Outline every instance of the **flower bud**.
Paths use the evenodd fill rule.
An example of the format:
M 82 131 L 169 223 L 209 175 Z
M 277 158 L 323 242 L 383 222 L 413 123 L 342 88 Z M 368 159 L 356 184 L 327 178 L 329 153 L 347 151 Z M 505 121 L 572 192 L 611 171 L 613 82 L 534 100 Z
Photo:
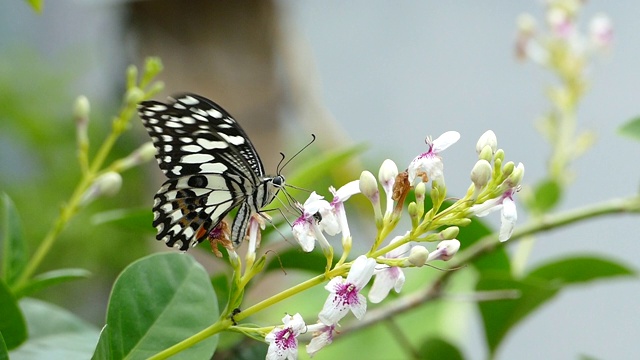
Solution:
M 491 177 L 492 169 L 491 164 L 486 160 L 478 160 L 472 169 L 470 177 L 476 187 L 477 191 L 486 186 Z
M 395 183 L 395 179 L 398 174 L 398 169 L 396 164 L 390 159 L 386 159 L 382 164 L 379 171 L 379 176 L 378 178 L 383 188 L 387 193 L 391 193 L 393 188 L 393 184 Z
M 495 134 L 492 130 L 489 130 L 482 134 L 478 141 L 476 145 L 476 151 L 479 155 L 487 145 L 488 146 L 489 146 L 493 153 L 498 150 L 497 149 L 497 138 Z
M 454 239 L 458 236 L 459 232 L 459 227 L 455 226 L 450 226 L 440 232 L 440 238 L 444 240 L 450 240 Z
M 502 172 L 504 177 L 507 177 L 511 175 L 515 167 L 515 164 L 511 161 L 508 162 L 504 164 Z
M 427 260 L 429 255 L 429 251 L 423 246 L 417 245 L 412 248 L 409 256 L 407 259 L 408 263 L 414 266 L 419 267 L 423 266 Z
M 460 243 L 456 238 L 451 240 L 445 240 L 439 243 L 435 251 L 430 253 L 428 257 L 427 261 L 439 260 L 448 261 L 456 254 L 460 247 Z
M 487 161 L 491 161 L 493 158 L 493 153 L 494 153 L 491 147 L 487 145 L 481 151 L 478 156 L 479 159 L 482 159 Z
M 382 220 L 382 216 L 380 206 L 379 192 L 377 183 L 376 179 L 372 173 L 368 171 L 363 171 L 361 174 L 359 184 L 360 192 L 368 198 L 372 203 L 374 210 L 376 221 Z
M 122 184 L 122 178 L 120 174 L 115 172 L 108 172 L 103 174 L 94 180 L 93 184 L 87 189 L 82 198 L 80 202 L 81 205 L 85 205 L 89 203 L 97 198 L 101 196 L 112 196 L 116 194 L 120 189 Z
M 125 97 L 127 103 L 130 104 L 137 104 L 141 101 L 142 101 L 144 97 L 144 93 L 140 88 L 136 87 L 133 87 L 127 91 Z
M 524 165 L 520 162 L 515 168 L 509 178 L 509 182 L 512 187 L 517 187 L 521 182 L 524 175 Z
M 74 106 L 73 112 L 76 123 L 77 140 L 80 150 L 86 153 L 88 148 L 89 141 L 88 136 L 88 127 L 90 108 L 90 104 L 88 99 L 84 96 L 79 96 L 76 100 Z
M 123 171 L 139 165 L 144 163 L 154 158 L 157 152 L 155 147 L 152 142 L 146 142 L 128 156 L 124 158 L 117 161 L 115 165 L 118 171 Z
M 522 34 L 530 36 L 535 33 L 537 25 L 535 19 L 532 15 L 527 13 L 523 13 L 518 16 L 516 21 L 517 27 L 518 32 Z

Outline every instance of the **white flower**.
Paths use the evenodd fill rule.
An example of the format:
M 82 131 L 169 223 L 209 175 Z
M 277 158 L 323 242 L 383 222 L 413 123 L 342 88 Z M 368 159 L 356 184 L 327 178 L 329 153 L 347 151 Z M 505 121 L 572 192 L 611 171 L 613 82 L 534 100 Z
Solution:
M 400 292 L 405 281 L 405 276 L 401 268 L 396 266 L 380 265 L 383 267 L 374 271 L 375 277 L 373 284 L 368 295 L 369 300 L 373 303 L 379 303 L 386 297 L 392 288 L 398 293 Z M 406 255 L 410 250 L 410 245 L 406 243 L 402 245 L 386 254 L 385 257 L 391 259 L 395 259 Z M 391 244 L 401 239 L 403 236 L 398 236 L 391 240 Z
M 499 235 L 499 240 L 503 242 L 509 239 L 512 234 L 517 218 L 517 211 L 513 196 L 515 189 L 512 188 L 508 190 L 500 197 L 488 200 L 481 204 L 473 205 L 470 209 L 470 211 L 480 218 L 498 210 L 501 210 L 501 225 Z
M 282 320 L 285 326 L 276 327 L 268 334 L 266 335 L 265 339 L 269 344 L 269 346 L 266 358 L 268 360 L 297 359 L 298 351 L 297 347 L 298 343 L 297 336 L 306 329 L 306 324 L 298 312 L 293 316 L 287 314 Z
M 429 146 L 429 150 L 413 159 L 408 168 L 409 181 L 412 185 L 416 177 L 420 177 L 441 183 L 444 183 L 443 166 L 442 158 L 438 154 L 459 140 L 460 134 L 455 131 L 449 131 L 432 141 L 429 137 L 427 140 L 427 145 Z
M 339 224 L 331 206 L 323 197 L 313 192 L 306 201 L 302 209 L 302 215 L 293 222 L 292 233 L 305 252 L 309 252 L 313 250 L 315 245 L 315 241 L 318 240 L 323 248 L 331 247 L 322 233 L 324 230 L 328 235 L 333 235 L 339 232 Z
M 330 293 L 318 317 L 324 324 L 329 325 L 335 324 L 347 314 L 350 309 L 357 319 L 361 319 L 365 314 L 367 305 L 365 297 L 360 292 L 364 286 L 368 283 L 372 276 L 376 265 L 376 261 L 361 254 L 353 263 L 346 279 L 339 276 L 332 279 L 325 287 Z
M 589 25 L 590 31 L 590 38 L 593 45 L 597 48 L 606 48 L 610 46 L 613 39 L 613 28 L 612 23 L 609 17 L 603 14 L 598 14 L 591 20 Z
M 343 234 L 343 238 L 351 236 L 344 207 L 344 202 L 350 198 L 353 195 L 360 193 L 359 180 L 354 180 L 344 185 L 337 190 L 332 187 L 329 188 L 330 192 L 335 196 L 330 204 L 337 219 L 337 223 L 339 227 L 339 231 Z
M 312 357 L 320 350 L 325 346 L 331 344 L 333 340 L 333 336 L 336 331 L 335 329 L 338 324 L 332 325 L 327 325 L 320 322 L 316 324 L 307 326 L 307 330 L 313 333 L 313 337 L 309 344 L 306 347 L 307 353 Z

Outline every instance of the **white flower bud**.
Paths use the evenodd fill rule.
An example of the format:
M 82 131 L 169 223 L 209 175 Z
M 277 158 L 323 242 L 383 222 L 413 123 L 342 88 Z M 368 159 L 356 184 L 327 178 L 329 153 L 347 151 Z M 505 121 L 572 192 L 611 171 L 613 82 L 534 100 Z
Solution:
M 137 166 L 146 162 L 154 158 L 157 152 L 155 147 L 152 142 L 147 142 L 131 153 L 131 154 L 124 158 L 119 160 L 115 167 L 119 171 L 123 171 L 133 167 Z
M 460 243 L 456 238 L 451 240 L 445 240 L 439 243 L 435 251 L 429 254 L 427 261 L 439 260 L 448 261 L 456 254 L 460 247 Z
M 360 192 L 368 198 L 372 203 L 374 210 L 376 219 L 382 219 L 382 213 L 381 215 L 379 192 L 378 185 L 375 176 L 371 172 L 367 171 L 363 171 L 361 174 L 359 184 Z
M 421 267 L 425 264 L 427 260 L 429 255 L 429 251 L 423 246 L 417 245 L 412 248 L 409 256 L 407 260 L 412 265 L 417 267 Z
M 492 154 L 496 152 L 497 150 L 497 138 L 495 134 L 492 130 L 488 130 L 480 137 L 476 145 L 476 151 L 479 155 L 485 147 L 488 146 L 492 149 Z
M 492 169 L 491 165 L 488 161 L 483 159 L 484 160 L 478 160 L 474 166 L 471 172 L 470 177 L 472 181 L 478 190 L 486 186 L 491 177 Z
M 121 187 L 122 183 L 122 178 L 120 174 L 115 172 L 108 172 L 95 179 L 92 185 L 88 188 L 80 202 L 81 205 L 85 205 L 89 203 L 97 198 L 101 196 L 112 196 L 117 194 Z

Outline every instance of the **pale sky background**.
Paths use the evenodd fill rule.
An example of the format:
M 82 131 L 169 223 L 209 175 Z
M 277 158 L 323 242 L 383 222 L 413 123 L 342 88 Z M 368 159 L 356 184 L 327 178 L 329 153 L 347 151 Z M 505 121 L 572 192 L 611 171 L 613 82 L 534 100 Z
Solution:
M 518 0 L 392 2 L 382 1 L 289 1 L 280 3 L 287 26 L 306 42 L 316 62 L 323 102 L 353 141 L 370 143 L 370 150 L 364 155 L 369 163 L 381 162 L 389 156 L 402 166 L 425 148 L 424 137 L 455 129 L 463 135 L 460 141 L 444 153 L 447 184 L 451 193 L 463 193 L 468 185 L 468 174 L 475 161 L 475 142 L 487 128 L 495 132 L 508 160 L 525 163 L 525 183 L 532 183 L 543 177 L 548 146 L 534 129 L 533 121 L 547 110 L 544 88 L 552 79 L 534 64 L 517 62 L 512 55 L 516 16 L 525 11 L 542 18 L 542 2 Z M 600 11 L 609 14 L 615 25 L 615 43 L 612 53 L 597 60 L 592 68 L 591 88 L 580 109 L 581 128 L 598 132 L 598 144 L 575 164 L 577 179 L 561 206 L 562 210 L 636 193 L 640 185 L 640 144 L 614 134 L 622 123 L 640 114 L 638 87 L 640 80 L 640 2 L 589 1 L 584 10 L 583 22 Z M 503 343 L 498 359 L 571 359 L 583 354 L 605 359 L 633 359 L 640 351 L 640 285 L 637 280 L 618 280 L 570 289 L 520 324 Z M 122 47 L 116 30 L 121 12 L 109 1 L 49 1 L 42 16 L 36 16 L 20 1 L 0 2 L 0 52 L 19 43 L 60 61 L 59 54 L 81 48 L 91 66 L 76 87 L 90 97 L 111 94 L 112 79 L 122 77 L 125 51 Z M 640 218 L 629 216 L 599 219 L 542 235 L 530 259 L 533 264 L 571 254 L 598 254 L 622 261 L 635 269 L 640 268 Z M 473 322 L 468 331 L 465 352 L 469 359 L 482 359 L 484 353 L 479 322 Z M 520 222 L 527 220 L 523 213 Z

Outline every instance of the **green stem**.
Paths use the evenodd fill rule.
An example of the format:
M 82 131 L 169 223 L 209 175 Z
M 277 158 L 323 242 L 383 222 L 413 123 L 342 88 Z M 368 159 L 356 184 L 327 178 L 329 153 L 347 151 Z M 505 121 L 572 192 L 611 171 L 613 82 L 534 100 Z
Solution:
M 135 108 L 135 104 L 128 104 L 121 112 L 119 116 L 114 122 L 113 130 L 105 140 L 99 149 L 88 171 L 84 173 L 79 184 L 76 187 L 69 201 L 62 209 L 60 214 L 47 234 L 36 250 L 22 273 L 13 287 L 14 292 L 20 290 L 26 285 L 49 252 L 59 235 L 73 216 L 77 213 L 81 199 L 85 192 L 91 185 L 117 140 L 124 129 L 123 123 L 127 122 L 132 115 Z
M 148 360 L 156 360 L 165 359 L 189 348 L 193 346 L 197 343 L 206 339 L 230 327 L 232 323 L 230 319 L 222 319 L 196 334 L 148 358 Z

